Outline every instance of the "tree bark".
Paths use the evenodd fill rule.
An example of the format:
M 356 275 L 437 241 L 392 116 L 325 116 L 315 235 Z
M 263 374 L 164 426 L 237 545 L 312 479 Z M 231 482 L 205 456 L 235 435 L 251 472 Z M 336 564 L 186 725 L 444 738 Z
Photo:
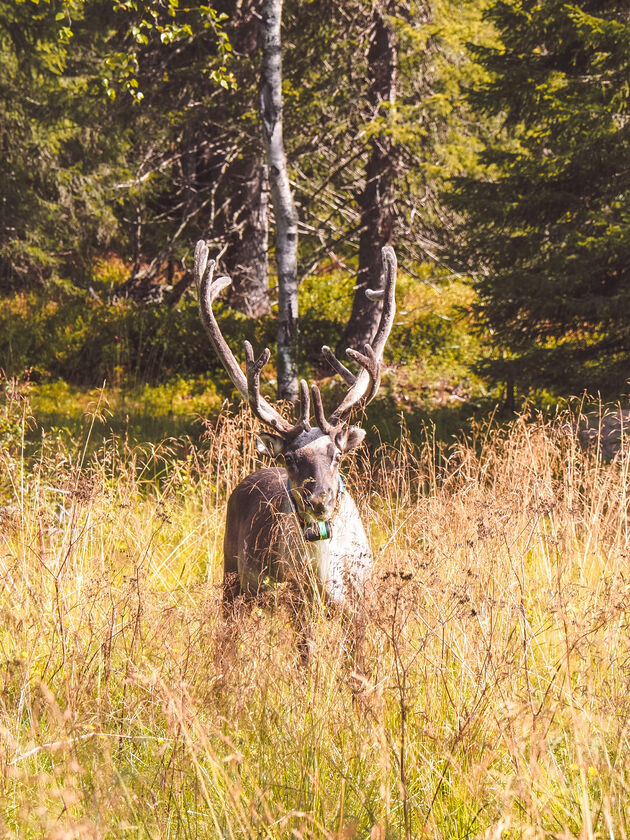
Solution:
M 364 344 L 372 342 L 380 320 L 382 301 L 371 301 L 364 295 L 367 288 L 382 289 L 381 248 L 391 243 L 394 218 L 394 187 L 398 166 L 394 141 L 385 131 L 371 137 L 366 172 L 366 184 L 358 200 L 361 213 L 359 251 L 359 262 L 356 287 L 351 314 L 337 348 L 342 355 L 347 347 L 363 350 Z M 396 102 L 397 53 L 394 33 L 384 17 L 387 9 L 378 5 L 373 14 L 368 55 L 368 101 L 372 117 L 376 117 L 382 102 Z
M 228 247 L 222 262 L 233 282 L 230 288 L 229 302 L 231 306 L 249 317 L 258 317 L 270 314 L 268 266 L 268 197 L 267 166 L 254 153 L 246 154 L 231 167 L 227 174 L 233 190 L 230 205 L 235 207 L 235 213 L 225 227 L 225 237 Z
M 230 196 L 216 222 L 215 229 L 228 246 L 222 263 L 232 279 L 228 300 L 231 306 L 247 316 L 254 318 L 270 314 L 268 258 L 268 215 L 269 193 L 267 167 L 259 143 L 246 143 L 241 147 L 239 156 L 226 171 L 224 178 L 230 190 Z M 261 45 L 260 22 L 263 0 L 232 0 L 222 4 L 221 10 L 230 15 L 231 21 L 227 27 L 233 50 L 241 59 L 258 61 Z
M 297 249 L 298 241 L 297 216 L 290 185 L 283 138 L 282 121 L 282 67 L 281 32 L 282 0 L 263 0 L 262 33 L 263 38 L 260 92 L 260 110 L 262 122 L 262 132 L 269 174 L 270 190 L 276 225 L 276 237 L 275 248 L 278 279 L 279 305 L 277 328 L 277 363 L 278 397 L 295 402 L 298 396 L 297 369 L 298 304 L 297 291 Z

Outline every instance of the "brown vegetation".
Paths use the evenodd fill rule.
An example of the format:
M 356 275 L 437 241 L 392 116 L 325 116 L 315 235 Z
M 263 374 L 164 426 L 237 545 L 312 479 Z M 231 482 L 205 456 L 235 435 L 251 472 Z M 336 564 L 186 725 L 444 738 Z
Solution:
M 316 617 L 314 653 L 308 668 L 300 667 L 294 631 L 279 598 L 243 611 L 228 656 L 219 602 L 222 528 L 226 492 L 254 466 L 253 434 L 246 416 L 222 417 L 204 447 L 174 458 L 172 442 L 152 449 L 130 448 L 113 438 L 86 456 L 85 441 L 74 448 L 44 436 L 36 454 L 27 456 L 23 438 L 29 405 L 9 390 L 0 411 L 0 579 L 1 583 L 0 806 L 3 834 L 15 837 L 290 838 L 625 837 L 628 832 L 625 810 L 630 769 L 627 728 L 630 716 L 627 452 L 607 465 L 562 432 L 563 423 L 521 418 L 505 430 L 483 428 L 443 453 L 431 438 L 356 456 L 348 481 L 371 530 L 377 564 L 362 655 L 366 673 L 353 674 L 344 643 L 345 625 L 322 609 Z

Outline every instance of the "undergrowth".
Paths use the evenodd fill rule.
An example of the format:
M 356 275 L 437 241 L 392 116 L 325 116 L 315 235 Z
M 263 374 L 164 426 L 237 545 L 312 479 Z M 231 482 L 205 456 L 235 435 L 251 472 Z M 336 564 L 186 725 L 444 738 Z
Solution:
M 7 376 L 23 377 L 26 372 L 30 381 L 53 389 L 61 383 L 74 390 L 100 388 L 104 382 L 136 401 L 139 391 L 157 389 L 172 390 L 205 381 L 207 390 L 214 389 L 219 406 L 234 390 L 202 327 L 192 289 L 175 306 L 163 301 L 139 305 L 128 299 L 114 297 L 103 280 L 90 290 L 59 288 L 4 295 L 0 299 L 0 367 Z M 424 406 L 466 400 L 484 395 L 483 384 L 470 372 L 483 352 L 479 331 L 474 328 L 469 309 L 473 294 L 469 286 L 458 280 L 441 280 L 439 285 L 410 277 L 401 270 L 398 285 L 398 311 L 385 361 L 396 371 L 396 386 L 392 395 L 400 405 Z M 332 378 L 332 370 L 322 359 L 321 345 L 336 346 L 352 304 L 354 275 L 337 269 L 309 277 L 300 285 L 298 359 L 301 376 Z M 249 339 L 258 350 L 267 345 L 275 355 L 275 317 L 249 319 L 230 309 L 222 299 L 217 304 L 217 316 L 223 334 L 239 359 L 243 358 L 244 340 Z M 99 272 L 107 278 L 109 262 L 104 261 Z
M 8 383 L 0 407 L 0 580 L 1 584 L 0 815 L 2 835 L 17 838 L 393 838 L 626 837 L 630 713 L 627 452 L 607 464 L 579 450 L 562 417 L 550 421 L 521 417 L 504 430 L 481 426 L 446 450 L 431 437 L 362 452 L 346 467 L 347 483 L 371 532 L 376 561 L 372 588 L 363 607 L 367 625 L 360 674 L 353 671 L 344 639 L 347 629 L 339 616 L 318 615 L 310 665 L 301 665 L 292 625 L 281 605 L 240 610 L 235 642 L 226 648 L 226 626 L 220 610 L 221 547 L 226 495 L 258 462 L 248 415 L 221 415 L 200 447 L 173 440 L 154 446 L 132 446 L 114 437 L 89 447 L 90 424 L 75 442 L 44 433 L 35 449 L 24 448 L 31 417 L 28 400 Z

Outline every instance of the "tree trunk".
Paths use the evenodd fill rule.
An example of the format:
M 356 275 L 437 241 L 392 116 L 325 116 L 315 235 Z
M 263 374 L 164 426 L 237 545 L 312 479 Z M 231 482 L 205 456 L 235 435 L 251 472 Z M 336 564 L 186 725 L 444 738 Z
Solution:
M 351 314 L 337 349 L 342 355 L 348 346 L 362 350 L 364 345 L 373 340 L 381 315 L 382 301 L 371 301 L 365 295 L 366 288 L 382 289 L 382 279 L 381 248 L 391 242 L 394 217 L 394 184 L 397 171 L 397 157 L 393 140 L 385 131 L 371 138 L 366 173 L 365 187 L 359 199 L 361 217 L 357 282 Z M 385 9 L 381 6 L 374 9 L 368 55 L 368 75 L 369 85 L 367 98 L 372 116 L 376 117 L 382 102 L 394 103 L 396 99 L 396 82 L 397 58 L 395 38 L 392 29 L 384 19 Z
M 267 170 L 262 149 L 258 143 L 242 143 L 239 156 L 228 168 L 224 176 L 225 184 L 229 185 L 230 195 L 215 223 L 215 230 L 228 246 L 222 262 L 232 281 L 228 299 L 231 306 L 251 318 L 270 314 L 268 260 L 268 205 L 269 191 Z M 262 0 L 232 0 L 221 5 L 221 10 L 231 16 L 227 29 L 233 49 L 240 59 L 258 62 L 261 45 L 260 23 Z
M 297 369 L 298 300 L 297 295 L 297 246 L 298 242 L 297 215 L 290 186 L 282 130 L 282 78 L 281 29 L 282 0 L 263 0 L 262 28 L 263 42 L 260 93 L 260 110 L 262 121 L 262 132 L 268 168 L 272 203 L 276 225 L 276 241 L 275 246 L 278 280 L 279 306 L 277 326 L 277 362 L 278 398 L 295 402 L 298 396 Z
M 264 163 L 252 153 L 237 161 L 227 173 L 234 192 L 230 204 L 236 208 L 225 235 L 228 247 L 222 262 L 233 282 L 230 291 L 229 301 L 231 306 L 249 317 L 257 317 L 270 314 L 268 266 L 268 195 L 267 168 Z

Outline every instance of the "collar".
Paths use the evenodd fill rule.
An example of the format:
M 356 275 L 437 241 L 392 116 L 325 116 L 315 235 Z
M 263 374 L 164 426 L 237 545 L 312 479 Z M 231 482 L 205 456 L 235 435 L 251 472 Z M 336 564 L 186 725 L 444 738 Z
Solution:
M 307 523 L 302 518 L 296 502 L 291 490 L 288 478 L 286 488 L 295 513 L 303 533 L 304 539 L 309 542 L 315 542 L 330 539 L 332 536 L 332 519 L 328 520 L 319 520 L 313 523 Z M 341 497 L 345 492 L 345 487 L 341 475 L 339 475 L 337 496 L 333 516 L 334 517 L 338 511 Z

